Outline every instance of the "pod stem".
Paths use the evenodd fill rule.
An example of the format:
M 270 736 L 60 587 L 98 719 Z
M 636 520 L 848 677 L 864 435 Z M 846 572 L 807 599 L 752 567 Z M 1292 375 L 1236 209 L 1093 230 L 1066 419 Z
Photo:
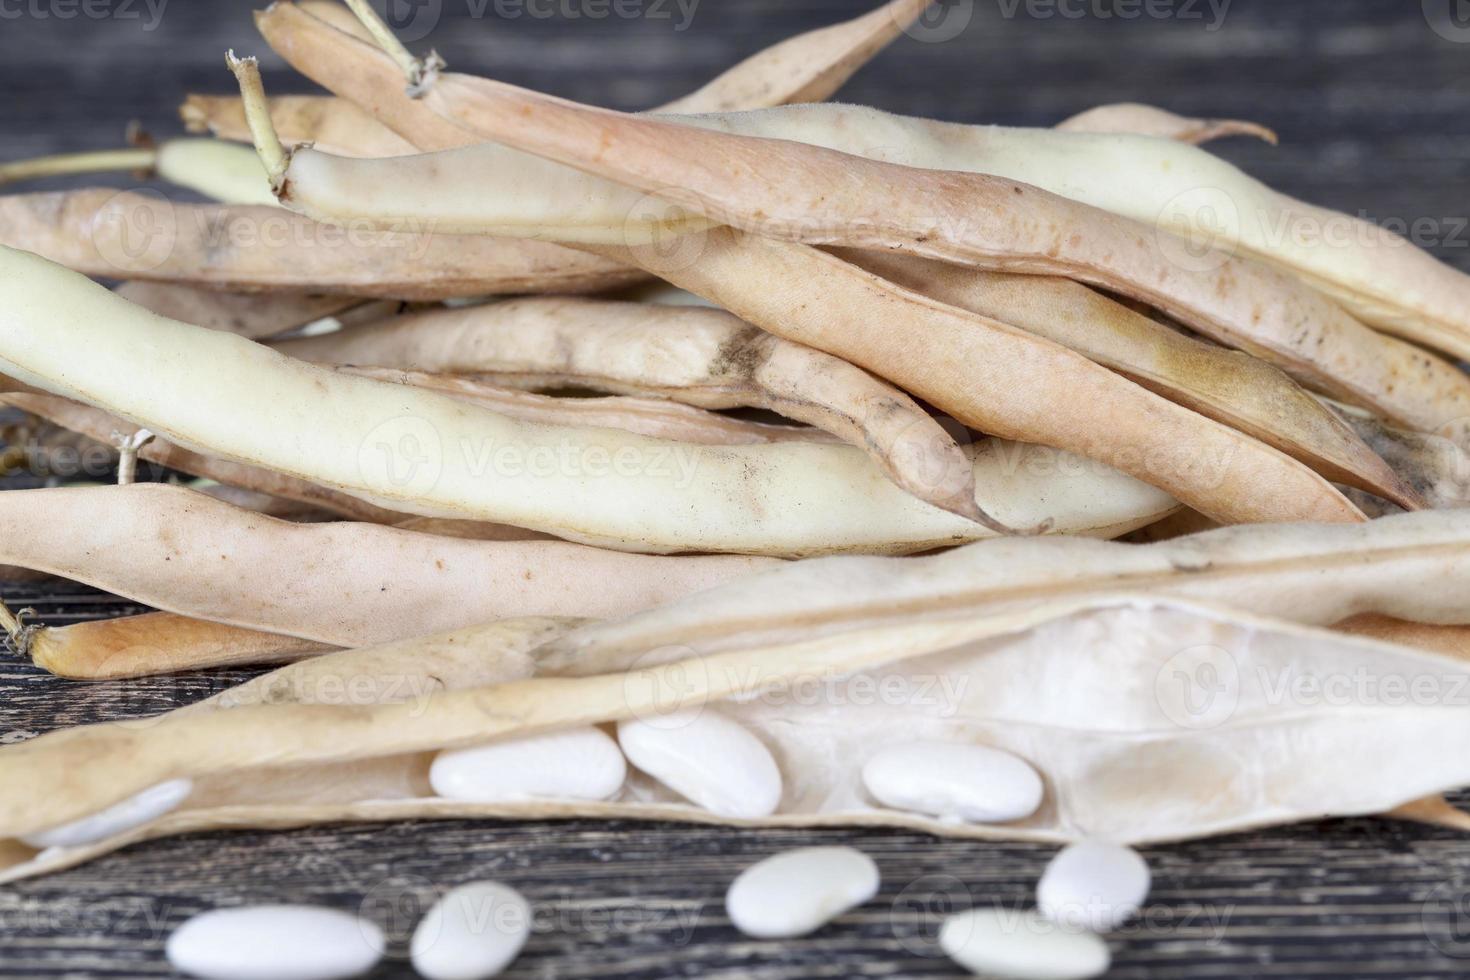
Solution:
M 381 49 L 390 56 L 403 72 L 407 81 L 407 92 L 410 97 L 416 99 L 422 98 L 432 89 L 439 74 L 447 65 L 435 50 L 422 60 L 412 55 L 373 8 L 367 0 L 344 0 L 352 12 Z
M 130 148 L 114 150 L 55 155 L 14 162 L 0 165 L 0 185 L 29 180 L 58 176 L 127 171 L 152 172 L 157 162 L 157 151 L 153 148 Z
M 130 435 L 114 434 L 114 440 L 119 452 L 118 485 L 125 486 L 133 484 L 136 478 L 136 467 L 139 453 L 143 446 L 155 438 L 155 434 L 147 429 L 138 429 Z
M 34 609 L 24 608 L 14 614 L 4 602 L 0 600 L 0 625 L 18 654 L 24 657 L 29 657 L 35 636 L 45 628 L 39 625 L 25 625 L 24 618 L 35 613 Z
M 280 197 L 285 184 L 291 156 L 279 138 L 272 119 L 257 61 L 254 57 L 239 59 L 232 50 L 227 53 L 227 65 L 235 76 L 241 90 L 243 106 L 256 151 L 271 181 L 273 190 Z

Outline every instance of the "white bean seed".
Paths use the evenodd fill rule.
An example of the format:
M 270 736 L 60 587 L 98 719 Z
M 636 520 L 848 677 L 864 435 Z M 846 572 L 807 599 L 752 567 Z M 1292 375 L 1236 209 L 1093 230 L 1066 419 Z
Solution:
M 761 939 L 790 938 L 807 935 L 848 910 L 869 901 L 877 892 L 881 875 L 871 858 L 854 848 L 835 846 L 802 848 L 775 855 L 748 868 L 735 879 L 727 893 L 726 908 L 732 922 L 744 934 Z
M 1110 955 L 1105 943 L 1094 934 L 1069 930 L 1032 912 L 1011 912 L 1000 910 L 976 910 L 949 917 L 940 929 L 939 943 L 945 953 L 972 973 L 1011 980 L 1084 980 L 1104 974 L 1110 966 Z
M 1053 858 L 1040 879 L 1037 891 L 1039 910 L 1048 918 L 1065 925 L 1100 932 L 1112 931 L 1138 911 L 1147 897 L 1151 878 L 1147 864 L 1137 852 L 1125 846 L 1103 841 L 1082 841 L 1066 847 Z
M 427 980 L 483 980 L 497 975 L 519 956 L 531 932 L 531 907 L 520 894 L 508 886 L 494 882 L 478 882 L 454 888 L 432 907 L 415 930 L 410 945 L 411 962 L 415 970 Z
M 896 745 L 878 752 L 868 760 L 861 774 L 868 792 L 883 806 L 944 818 L 980 823 L 997 823 L 1021 819 L 1034 813 L 1041 803 L 1044 789 L 1040 776 L 1028 763 L 1006 752 L 978 745 L 935 741 L 917 741 Z
M 431 765 L 429 777 L 435 793 L 444 798 L 493 803 L 542 798 L 604 800 L 616 795 L 626 778 L 626 763 L 617 743 L 600 729 L 587 727 L 439 753 Z
M 23 842 L 38 849 L 81 846 L 111 837 L 148 823 L 175 809 L 191 794 L 193 785 L 190 779 L 176 779 L 155 785 L 131 797 L 86 817 L 43 831 L 21 836 Z
M 631 764 L 699 806 L 723 817 L 752 819 L 771 815 L 779 807 L 782 791 L 781 773 L 769 750 L 755 735 L 728 717 L 710 708 L 683 711 L 649 720 L 628 720 L 618 724 L 618 741 Z
M 188 920 L 170 936 L 165 949 L 169 962 L 182 973 L 207 980 L 335 980 L 357 976 L 373 968 L 383 957 L 384 937 L 376 925 L 340 911 L 302 905 L 263 905 L 210 911 Z

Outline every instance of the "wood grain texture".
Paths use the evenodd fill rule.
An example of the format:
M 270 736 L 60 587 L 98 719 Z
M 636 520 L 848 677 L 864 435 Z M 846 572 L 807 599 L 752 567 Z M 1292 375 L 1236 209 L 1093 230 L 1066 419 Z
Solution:
M 375 915 L 400 943 L 375 977 L 410 977 L 401 941 L 434 889 L 489 876 L 520 887 L 537 908 L 537 932 L 510 977 L 667 978 L 955 977 L 957 971 L 933 950 L 938 914 L 974 903 L 1027 904 L 1050 848 L 945 842 L 906 833 L 751 833 L 644 824 L 452 822 L 202 835 L 142 845 L 73 871 L 0 889 L 0 977 L 168 976 L 161 950 L 166 933 L 192 913 L 223 904 L 305 900 Z M 1442 258 L 1469 269 L 1465 203 L 1470 197 L 1470 49 L 1435 32 L 1414 0 L 1234 0 L 1217 30 L 1208 0 L 1180 0 L 1171 9 L 1200 17 L 1119 17 L 1145 4 L 1061 0 L 1084 17 L 1028 15 L 1057 7 L 1018 0 L 949 0 L 969 26 L 942 44 L 903 40 L 855 78 L 842 97 L 898 111 L 959 120 L 1044 125 L 1104 101 L 1147 100 L 1185 114 L 1253 118 L 1282 132 L 1279 150 L 1235 140 L 1218 149 L 1288 193 L 1412 230 Z M 1149 916 L 1113 941 L 1117 977 L 1449 977 L 1470 974 L 1470 840 L 1448 832 L 1378 821 L 1337 821 L 1147 851 L 1156 882 Z M 66 0 L 0 0 L 0 126 L 6 158 L 112 145 L 132 117 L 162 136 L 176 131 L 174 108 L 184 90 L 228 91 L 223 49 L 262 53 L 241 0 L 172 0 L 155 23 L 143 1 L 112 0 L 110 17 L 59 19 Z M 686 92 L 729 63 L 785 35 L 842 19 L 870 6 L 866 0 L 701 0 L 685 30 L 676 3 L 662 4 L 669 18 L 593 18 L 597 0 L 425 0 L 417 9 L 441 12 L 429 39 L 456 67 L 619 108 L 641 108 Z M 782 943 L 745 941 L 729 927 L 721 902 L 730 878 L 756 858 L 812 841 L 853 843 L 875 856 L 885 876 L 879 898 L 810 938 Z M 196 700 L 250 676 L 242 671 L 85 685 L 55 680 L 9 657 L 0 659 L 0 743 L 87 721 L 142 716 Z M 76 585 L 0 585 L 0 594 L 54 625 L 140 610 Z M 275 92 L 309 91 L 267 59 L 267 80 Z

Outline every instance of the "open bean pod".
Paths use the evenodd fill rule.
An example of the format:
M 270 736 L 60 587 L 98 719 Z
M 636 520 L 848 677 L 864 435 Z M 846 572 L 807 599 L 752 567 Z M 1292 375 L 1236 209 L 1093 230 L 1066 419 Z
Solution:
M 1463 690 L 1470 678 L 1460 661 L 1176 600 L 1115 596 L 1002 612 L 968 612 L 867 626 L 857 630 L 581 679 L 537 677 L 537 652 L 525 634 L 463 638 L 432 690 L 404 683 L 391 692 L 360 679 L 399 676 L 424 653 L 412 644 L 392 651 L 339 653 L 283 669 L 235 698 L 153 719 L 72 729 L 0 749 L 0 777 L 10 791 L 0 803 L 0 881 L 71 866 L 136 840 L 219 827 L 287 827 L 328 821 L 420 818 L 589 816 L 707 821 L 752 826 L 900 826 L 954 836 L 1051 841 L 1097 837 L 1134 843 L 1185 839 L 1331 815 L 1379 814 L 1470 781 L 1470 760 L 1453 748 L 1470 735 L 1470 713 L 1450 703 L 1369 698 L 1282 703 L 1275 693 L 1282 678 L 1369 675 Z M 485 804 L 439 798 L 429 782 L 434 753 L 592 725 L 693 726 L 712 716 L 745 729 L 776 763 L 780 788 L 770 815 L 732 818 L 693 804 L 669 788 L 680 773 L 633 773 L 609 801 L 550 799 Z M 1044 792 L 1036 812 L 999 825 L 947 820 L 879 804 L 862 766 L 876 751 L 916 739 L 994 747 L 1026 761 L 1042 776 Z M 20 840 L 104 809 L 166 782 L 192 790 L 174 811 L 75 845 L 39 848 Z M 1225 671 L 1226 696 L 1201 703 L 1187 680 L 1205 667 Z M 324 703 L 330 677 L 358 677 L 370 704 Z M 715 772 L 748 759 L 711 751 L 699 768 Z
M 1144 545 L 1064 539 L 1005 539 L 979 543 L 939 555 L 901 560 L 845 557 L 796 562 L 627 619 L 584 629 L 548 644 L 541 656 L 559 671 L 600 673 L 626 669 L 651 649 L 688 649 L 703 654 L 784 640 L 813 631 L 840 631 L 889 617 L 945 615 L 954 610 L 1020 608 L 1122 591 L 1213 603 L 1311 626 L 1328 626 L 1367 612 L 1436 625 L 1470 623 L 1462 597 L 1470 586 L 1470 510 L 1448 510 L 1399 515 L 1358 526 L 1282 525 L 1223 528 Z

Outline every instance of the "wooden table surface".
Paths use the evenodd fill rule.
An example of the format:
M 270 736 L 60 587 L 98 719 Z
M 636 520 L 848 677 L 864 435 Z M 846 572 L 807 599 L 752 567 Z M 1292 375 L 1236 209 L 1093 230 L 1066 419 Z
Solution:
M 0 977 L 166 976 L 161 944 L 171 928 L 201 909 L 244 902 L 308 901 L 375 914 L 399 940 L 434 889 L 489 876 L 519 887 L 537 909 L 535 936 L 508 977 L 759 978 L 957 976 L 931 941 L 939 913 L 972 904 L 1026 904 L 1049 847 L 948 842 L 908 833 L 733 832 L 685 825 L 584 823 L 432 823 L 325 827 L 294 832 L 209 834 L 146 844 L 65 873 L 0 889 Z M 1103 101 L 1146 100 L 1186 114 L 1254 118 L 1282 132 L 1280 149 L 1235 140 L 1219 150 L 1285 191 L 1407 230 L 1447 261 L 1469 267 L 1470 133 L 1470 18 L 1459 0 L 1176 0 L 955 0 L 925 40 L 903 39 L 855 79 L 842 97 L 898 111 L 968 121 L 1044 125 Z M 1117 977 L 1424 977 L 1470 974 L 1470 838 L 1381 820 L 1319 823 L 1147 851 L 1156 881 L 1148 915 L 1113 941 Z M 0 129 L 6 158 L 114 145 L 132 117 L 160 135 L 175 132 L 172 111 L 183 91 L 227 91 L 223 49 L 262 54 L 246 1 L 0 0 Z M 736 59 L 784 36 L 850 16 L 870 5 L 860 0 L 703 0 L 626 2 L 616 8 L 593 0 L 404 0 L 405 19 L 460 68 L 615 107 L 645 108 L 692 88 Z M 855 844 L 875 857 L 885 878 L 879 898 L 810 938 L 792 942 L 750 942 L 730 928 L 721 901 L 731 876 L 759 857 L 811 841 Z M 72 725 L 155 713 L 205 696 L 250 675 L 241 671 L 92 685 L 60 682 L 9 656 L 0 658 L 0 743 Z M 140 610 L 77 585 L 0 585 L 7 602 L 32 606 L 52 625 Z M 272 91 L 309 91 L 266 58 Z M 412 976 L 400 954 L 374 977 Z M 610 9 L 643 11 L 639 18 L 595 15 Z

